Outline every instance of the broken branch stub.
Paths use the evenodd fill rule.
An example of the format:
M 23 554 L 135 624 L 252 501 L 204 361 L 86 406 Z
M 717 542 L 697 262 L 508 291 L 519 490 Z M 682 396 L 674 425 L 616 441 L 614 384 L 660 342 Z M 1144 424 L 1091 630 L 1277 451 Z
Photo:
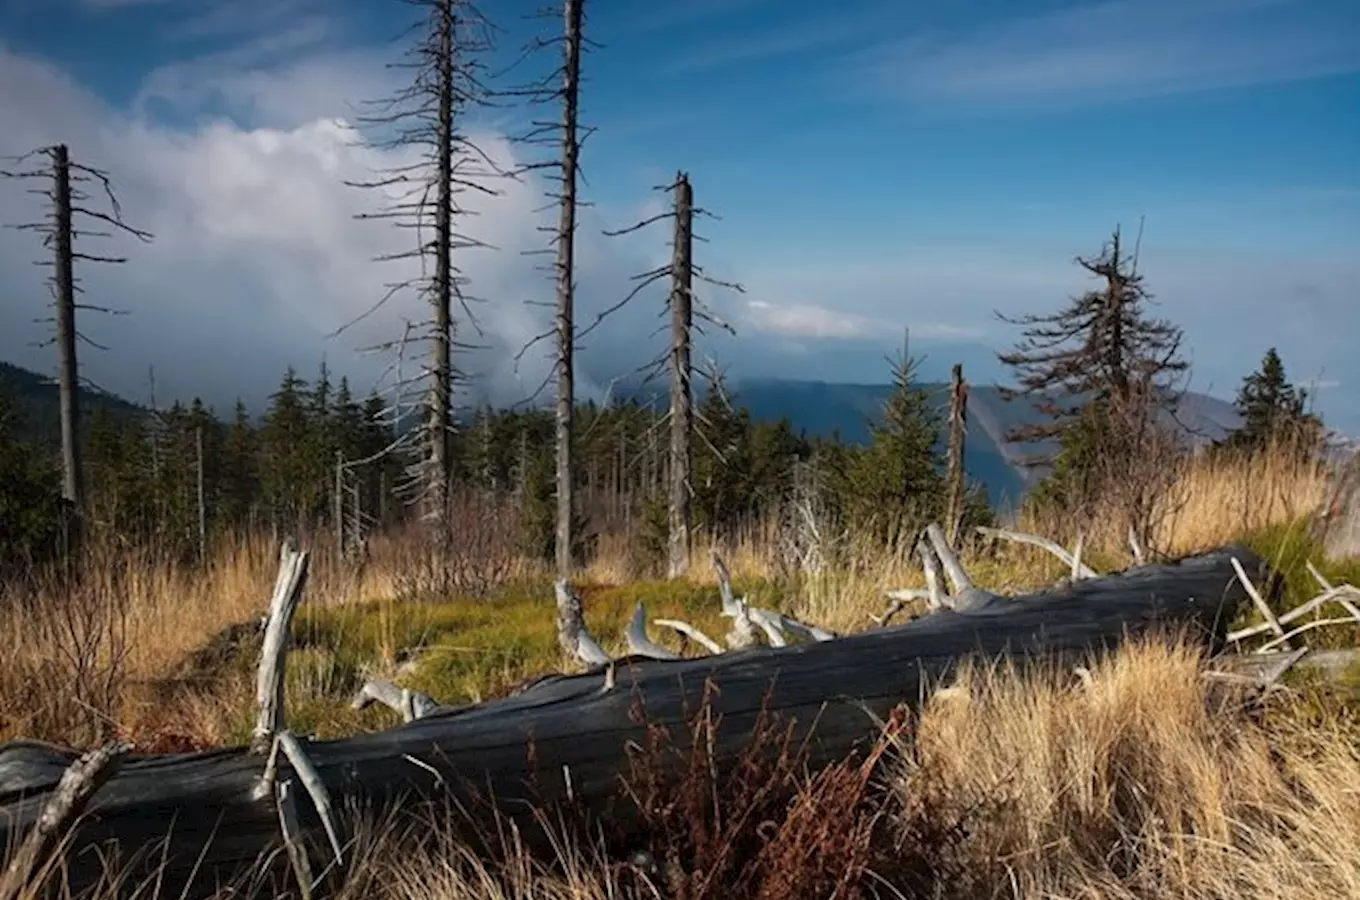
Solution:
M 366 681 L 351 702 L 351 709 L 362 710 L 377 702 L 401 714 L 404 722 L 414 721 L 436 713 L 443 709 L 441 705 L 426 694 L 401 688 L 386 680 L 374 678 Z
M 275 734 L 284 729 L 284 694 L 287 647 L 292 618 L 301 600 L 307 576 L 309 555 L 307 551 L 297 551 L 286 541 L 280 551 L 280 568 L 270 603 L 257 678 L 258 719 L 252 735 L 251 749 L 254 754 L 263 754 L 269 751 Z
M 953 588 L 951 607 L 958 612 L 966 612 L 983 608 L 997 599 L 998 595 L 975 587 L 955 553 L 949 545 L 942 528 L 937 522 L 927 526 L 926 532 L 935 553 L 938 557 Z
M 1270 630 L 1275 633 L 1277 637 L 1284 638 L 1285 630 L 1275 615 L 1248 576 L 1236 557 L 1232 557 L 1230 561 L 1236 575 L 1248 595 L 1269 626 Z M 1285 649 L 1289 649 L 1286 638 L 1283 642 Z
M 939 561 L 929 544 L 923 541 L 918 541 L 916 549 L 921 560 L 926 584 L 926 598 L 928 610 L 933 611 L 940 609 L 950 604 L 941 587 L 943 575 L 940 568 Z
M 34 877 L 46 864 L 50 856 L 82 813 L 92 796 L 113 776 L 122 760 L 132 748 L 131 743 L 111 742 L 79 757 L 65 770 L 33 827 L 13 854 L 0 882 L 0 900 L 15 900 L 28 896 L 37 886 L 32 883 Z
M 577 656 L 579 632 L 584 628 L 583 610 L 580 597 L 566 579 L 557 579 L 554 584 L 557 613 L 557 630 L 559 642 L 564 654 L 573 657 Z
M 737 613 L 737 604 L 731 582 L 729 569 L 715 548 L 711 553 L 711 559 L 718 577 L 722 611 L 724 615 L 733 616 Z
M 558 613 L 558 631 L 559 643 L 566 654 L 592 666 L 603 665 L 611 661 L 610 657 L 600 646 L 585 626 L 581 597 L 566 579 L 559 579 L 554 583 Z

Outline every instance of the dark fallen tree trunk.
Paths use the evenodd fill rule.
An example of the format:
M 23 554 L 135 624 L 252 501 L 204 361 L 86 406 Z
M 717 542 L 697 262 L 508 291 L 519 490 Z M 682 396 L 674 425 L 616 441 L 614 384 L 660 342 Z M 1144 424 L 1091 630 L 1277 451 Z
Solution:
M 1247 549 L 1232 548 L 1170 564 L 1149 566 L 1020 598 L 997 598 L 967 612 L 941 611 L 902 625 L 817 643 L 748 650 L 689 660 L 616 662 L 609 671 L 547 679 L 513 697 L 435 714 L 392 730 L 303 745 L 336 808 L 415 810 L 420 797 L 462 808 L 444 824 L 469 830 L 489 821 L 484 798 L 493 798 L 501 814 L 528 823 L 534 809 L 560 802 L 625 827 L 634 813 L 619 787 L 629 772 L 629 744 L 647 746 L 648 726 L 667 726 L 683 761 L 690 715 L 697 711 L 707 680 L 716 688 L 708 707 L 719 720 L 713 746 L 719 765 L 739 754 L 765 708 L 793 726 L 798 738 L 808 737 L 812 764 L 837 761 L 876 736 L 873 714 L 883 719 L 899 704 L 917 705 L 924 690 L 966 657 L 1008 654 L 1028 660 L 1067 661 L 1113 647 L 1129 636 L 1159 627 L 1184 630 L 1217 652 L 1245 597 L 1230 564 L 1234 555 L 1260 584 L 1264 564 Z M 266 759 L 239 748 L 198 754 L 127 758 L 118 773 L 98 791 L 68 853 L 70 885 L 88 885 L 99 875 L 99 855 L 115 845 L 124 854 L 142 850 L 178 895 L 196 868 L 187 896 L 201 895 L 222 878 L 238 875 L 279 844 L 279 815 L 272 792 L 258 790 Z M 74 754 L 34 743 L 0 746 L 0 846 L 8 846 L 27 832 Z M 307 794 L 297 795 L 299 817 L 322 865 L 328 861 L 327 839 Z M 279 754 L 276 778 L 296 781 L 294 768 Z

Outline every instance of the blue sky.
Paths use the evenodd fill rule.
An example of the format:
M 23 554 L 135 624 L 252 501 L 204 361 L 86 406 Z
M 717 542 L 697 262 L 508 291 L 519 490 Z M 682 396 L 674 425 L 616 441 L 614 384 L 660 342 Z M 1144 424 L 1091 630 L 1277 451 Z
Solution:
M 698 252 L 713 274 L 741 281 L 748 293 L 711 299 L 739 334 L 706 345 L 733 373 L 875 380 L 905 326 L 940 369 L 959 357 L 979 381 L 997 377 L 989 355 L 1017 337 L 992 314 L 1049 311 L 1086 286 L 1071 257 L 1095 253 L 1116 223 L 1131 231 L 1144 219 L 1142 268 L 1162 314 L 1185 326 L 1198 387 L 1225 396 L 1273 343 L 1296 380 L 1317 382 L 1319 405 L 1337 426 L 1360 430 L 1360 368 L 1352 347 L 1360 316 L 1360 4 L 1352 0 L 1116 0 L 1110 2 L 963 0 L 937 4 L 852 0 L 833 5 L 802 0 L 699 0 L 677 5 L 593 0 L 587 33 L 602 45 L 588 56 L 584 117 L 597 128 L 583 156 L 593 214 L 583 225 L 583 306 L 603 306 L 626 288 L 628 274 L 665 255 L 664 235 L 613 243 L 597 236 L 655 208 L 650 189 L 683 168 L 691 174 L 699 204 L 719 213 Z M 365 378 L 375 370 L 353 354 L 356 343 L 323 338 L 350 303 L 358 267 L 374 226 L 336 225 L 357 202 L 339 183 L 352 161 L 325 122 L 351 117 L 354 102 L 384 94 L 399 74 L 383 68 L 412 9 L 398 0 L 0 0 L 0 76 L 6 84 L 0 154 L 24 151 L 32 141 L 66 140 L 127 180 L 127 211 L 159 226 L 157 250 L 128 250 L 140 272 L 91 275 L 135 314 L 100 326 L 115 349 L 89 363 L 109 388 L 136 395 L 151 363 L 168 384 L 188 393 L 261 395 L 288 357 L 306 370 L 321 355 Z M 550 288 L 517 253 L 503 251 L 497 261 L 475 263 L 474 284 L 488 301 L 487 378 L 510 378 L 498 358 L 536 323 L 522 301 Z M 597 388 L 638 360 L 638 331 L 651 334 L 654 308 L 623 315 L 587 349 L 584 368 Z M 527 244 L 543 200 L 528 187 L 482 216 L 505 245 Z M 536 0 L 486 4 L 499 26 L 502 61 L 527 39 Z M 492 136 L 515 131 L 524 115 L 503 111 L 482 113 L 475 126 Z M 16 317 L 0 356 L 36 364 L 46 359 L 18 338 Z M 33 252 L 13 234 L 0 237 L 0 263 Z M 311 237 L 262 236 L 288 215 Z M 173 273 L 212 289 L 167 291 Z M 27 296 L 31 281 L 0 286 Z M 281 213 L 264 207 L 295 193 Z

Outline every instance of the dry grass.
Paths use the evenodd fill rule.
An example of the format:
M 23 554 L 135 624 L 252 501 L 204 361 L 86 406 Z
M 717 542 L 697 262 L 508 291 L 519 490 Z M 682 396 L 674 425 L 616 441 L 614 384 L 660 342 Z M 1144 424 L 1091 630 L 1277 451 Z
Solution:
M 1149 898 L 1285 898 L 1360 897 L 1360 735 L 1353 717 L 1333 710 L 1305 726 L 1289 714 L 1288 699 L 1263 715 L 1205 690 L 1196 653 L 1182 645 L 1149 642 L 1127 648 L 1094 669 L 1093 687 L 1084 690 L 1068 672 L 1028 678 L 973 668 L 927 705 L 897 782 L 905 805 L 902 827 L 945 821 L 963 823 L 965 838 L 949 849 L 948 870 L 967 873 L 973 884 L 957 886 L 953 896 Z
M 1147 638 L 1094 665 L 1089 688 L 1067 671 L 1016 672 L 1002 666 L 967 666 L 952 685 L 935 693 L 916 716 L 896 717 L 874 754 L 807 775 L 798 752 L 772 723 L 751 741 L 771 751 L 713 778 L 702 740 L 676 782 L 653 786 L 645 758 L 631 778 L 639 802 L 651 810 L 626 841 L 557 828 L 554 853 L 535 856 L 507 829 L 491 853 L 476 853 L 439 826 L 440 816 L 353 826 L 350 874 L 340 896 L 384 900 L 621 900 L 627 898 L 933 897 L 939 900 L 1095 898 L 1121 900 L 1311 900 L 1360 897 L 1360 710 L 1334 701 L 1319 704 L 1306 687 L 1260 704 L 1221 689 L 1208 690 L 1197 650 L 1176 642 Z M 264 891 L 230 896 L 279 896 Z
M 189 566 L 151 550 L 98 547 L 74 584 L 57 579 L 9 589 L 0 602 L 0 644 L 7 649 L 0 673 L 0 739 L 22 736 L 84 746 L 114 731 L 151 747 L 203 746 L 231 740 L 243 730 L 250 700 L 249 624 L 264 611 L 277 562 L 277 543 L 267 535 L 220 539 L 206 567 Z M 296 688 L 306 722 L 344 705 L 339 694 L 362 669 L 390 672 L 414 640 L 427 640 L 442 615 L 451 629 L 471 626 L 438 610 L 476 609 L 485 601 L 467 599 L 511 591 L 521 600 L 496 615 L 507 623 L 524 623 L 545 614 L 551 596 L 542 565 L 519 554 L 505 525 L 515 513 L 472 497 L 458 519 L 469 529 L 452 567 L 455 584 L 442 590 L 430 547 L 410 531 L 374 536 L 363 563 L 338 564 L 321 534 L 303 542 L 315 548 L 304 611 L 338 607 L 371 610 L 352 634 L 333 634 L 332 645 L 316 646 Z M 1270 453 L 1244 460 L 1197 458 L 1182 461 L 1174 486 L 1159 506 L 1158 543 L 1163 550 L 1181 554 L 1223 544 L 1262 527 L 1294 522 L 1319 504 L 1326 482 L 1320 471 L 1283 453 Z M 739 586 L 757 604 L 774 606 L 843 633 L 866 628 L 889 588 L 922 584 L 909 539 L 880 544 L 845 535 L 838 546 L 840 564 L 817 573 L 790 576 L 782 562 L 778 523 L 765 521 L 719 547 Z M 654 616 L 664 609 L 694 612 L 692 593 L 671 603 L 664 587 L 639 583 L 639 534 L 602 534 L 581 581 L 584 586 L 615 587 L 586 612 L 593 627 L 610 636 L 638 600 L 648 600 Z M 456 700 L 493 696 L 515 680 L 559 665 L 547 631 L 528 644 L 500 627 L 480 627 L 470 640 L 444 640 L 484 656 L 520 648 L 500 662 L 457 667 Z M 1062 568 L 1041 550 L 969 544 L 964 556 L 979 585 L 1014 593 L 1052 581 Z M 1121 535 L 1089 536 L 1087 559 L 1107 569 L 1128 563 Z M 717 581 L 707 561 L 711 543 L 699 536 L 689 583 L 713 591 Z M 1076 531 L 1070 520 L 1029 521 L 1020 526 L 1071 543 Z M 354 719 L 341 719 L 330 729 L 359 727 Z
M 1171 468 L 1171 487 L 1157 499 L 1153 510 L 1152 543 L 1157 550 L 1173 556 L 1189 554 L 1241 539 L 1245 535 L 1279 523 L 1295 521 L 1317 509 L 1324 499 L 1328 479 L 1327 472 L 1316 463 L 1299 455 L 1292 447 L 1279 446 L 1251 456 L 1205 455 L 1178 458 L 1168 464 Z M 1072 542 L 1079 527 L 1086 533 L 1086 547 L 1125 561 L 1129 559 L 1125 535 L 1101 527 L 1102 523 L 1120 521 L 1113 511 L 1097 508 L 1091 521 L 1075 522 L 1062 511 L 1024 518 L 1021 528 Z

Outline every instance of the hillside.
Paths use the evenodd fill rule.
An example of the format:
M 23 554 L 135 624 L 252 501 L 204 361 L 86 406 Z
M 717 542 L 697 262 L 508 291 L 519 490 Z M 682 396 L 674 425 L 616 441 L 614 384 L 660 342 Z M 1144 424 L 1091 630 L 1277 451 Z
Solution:
M 12 407 L 18 438 L 55 449 L 60 443 L 59 391 L 56 379 L 0 361 L 0 394 Z M 146 410 L 115 395 L 85 387 L 80 390 L 80 404 L 86 425 L 95 409 L 102 410 L 120 419 L 136 417 Z

